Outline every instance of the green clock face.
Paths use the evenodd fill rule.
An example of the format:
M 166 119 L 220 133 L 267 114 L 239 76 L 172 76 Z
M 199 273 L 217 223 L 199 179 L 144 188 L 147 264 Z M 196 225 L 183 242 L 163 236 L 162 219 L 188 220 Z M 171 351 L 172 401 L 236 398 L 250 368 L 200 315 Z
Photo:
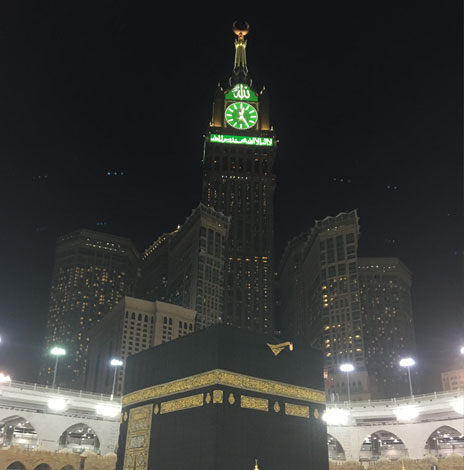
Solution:
M 248 129 L 252 127 L 256 124 L 258 118 L 258 114 L 255 108 L 251 104 L 243 102 L 236 102 L 229 105 L 226 109 L 225 114 L 225 118 L 228 124 L 232 127 L 238 129 Z

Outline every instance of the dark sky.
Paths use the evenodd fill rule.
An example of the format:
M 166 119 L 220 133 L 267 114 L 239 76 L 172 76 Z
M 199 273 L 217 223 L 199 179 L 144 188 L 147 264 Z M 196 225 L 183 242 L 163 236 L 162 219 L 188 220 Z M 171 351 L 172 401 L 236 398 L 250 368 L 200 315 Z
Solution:
M 278 260 L 287 240 L 309 227 L 315 219 L 358 208 L 361 228 L 360 254 L 367 256 L 399 256 L 413 272 L 413 298 L 418 348 L 418 370 L 425 379 L 425 390 L 434 387 L 440 370 L 459 360 L 458 349 L 464 342 L 463 282 L 462 127 L 463 53 L 462 2 L 401 1 L 385 2 L 305 1 L 306 12 L 287 6 L 285 10 L 231 6 L 208 8 L 197 2 L 189 12 L 176 3 L 160 8 L 160 2 L 3 2 L 0 8 L 0 147 L 1 177 L 0 336 L 0 367 L 19 380 L 34 381 L 44 332 L 55 240 L 56 236 L 83 226 L 131 237 L 141 251 L 155 238 L 183 221 L 200 200 L 203 135 L 210 119 L 213 92 L 218 81 L 225 82 L 232 69 L 234 52 L 231 25 L 234 19 L 246 19 L 252 25 L 248 40 L 248 66 L 257 88 L 265 84 L 270 91 L 273 123 L 280 141 L 276 168 L 277 181 L 275 205 L 276 256 Z

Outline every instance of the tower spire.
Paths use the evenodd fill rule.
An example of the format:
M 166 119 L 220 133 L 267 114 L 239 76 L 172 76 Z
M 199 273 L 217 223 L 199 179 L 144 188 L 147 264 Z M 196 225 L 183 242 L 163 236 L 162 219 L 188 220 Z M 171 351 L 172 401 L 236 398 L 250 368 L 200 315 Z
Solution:
M 242 83 L 248 83 L 249 81 L 247 64 L 246 57 L 246 49 L 247 41 L 245 38 L 249 31 L 250 27 L 248 23 L 249 22 L 245 22 L 245 29 L 241 29 L 237 27 L 237 21 L 235 21 L 232 26 L 233 31 L 237 37 L 236 36 L 235 43 L 235 57 L 234 64 L 233 77 L 231 77 L 231 84 Z

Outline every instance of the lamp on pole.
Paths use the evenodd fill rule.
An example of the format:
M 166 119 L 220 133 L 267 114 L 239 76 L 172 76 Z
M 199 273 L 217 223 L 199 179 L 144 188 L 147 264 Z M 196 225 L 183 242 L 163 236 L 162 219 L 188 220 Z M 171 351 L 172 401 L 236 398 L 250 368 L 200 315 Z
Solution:
M 410 392 L 410 396 L 413 397 L 413 391 L 411 377 L 410 371 L 410 367 L 415 365 L 415 362 L 413 358 L 407 357 L 409 358 L 404 358 L 399 361 L 399 365 L 402 367 L 407 367 L 408 373 L 409 384 Z
M 120 359 L 113 358 L 112 360 L 111 358 L 110 364 L 113 368 L 114 366 L 114 373 L 112 389 L 111 398 L 109 399 L 113 400 L 114 395 L 115 391 L 116 379 L 118 368 L 123 365 L 123 361 L 119 360 Z
M 0 373 L 0 383 L 10 383 L 12 381 L 10 376 L 1 372 Z
M 49 353 L 54 356 L 56 356 L 53 379 L 52 386 L 52 388 L 55 388 L 56 379 L 59 357 L 64 355 L 67 353 L 66 352 L 63 348 L 54 346 Z
M 346 372 L 347 376 L 347 384 L 348 398 L 348 402 L 352 401 L 351 400 L 350 393 L 350 385 L 349 376 L 350 372 L 354 371 L 354 367 L 353 364 L 349 363 L 345 363 L 340 365 L 340 371 L 345 372 Z

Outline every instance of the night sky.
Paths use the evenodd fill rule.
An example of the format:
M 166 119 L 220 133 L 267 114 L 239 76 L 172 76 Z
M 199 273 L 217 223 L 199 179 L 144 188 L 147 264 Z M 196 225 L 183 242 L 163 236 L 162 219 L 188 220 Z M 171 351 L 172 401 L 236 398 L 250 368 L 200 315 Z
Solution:
M 160 2 L 3 2 L 0 8 L 0 175 L 1 180 L 0 331 L 0 368 L 17 380 L 35 381 L 44 333 L 56 236 L 83 227 L 130 237 L 141 251 L 160 234 L 183 222 L 200 200 L 203 136 L 210 119 L 214 89 L 218 81 L 225 83 L 232 70 L 234 54 L 232 21 L 245 18 L 252 26 L 248 39 L 248 66 L 256 89 L 265 84 L 271 95 L 271 118 L 280 141 L 275 170 L 277 181 L 275 200 L 276 261 L 289 239 L 311 226 L 314 220 L 357 208 L 361 225 L 360 256 L 399 256 L 413 273 L 413 302 L 418 350 L 417 368 L 424 381 L 423 391 L 438 389 L 439 371 L 464 362 L 457 352 L 464 339 L 463 282 L 462 113 L 463 14 L 461 1 L 336 2 L 305 1 L 306 13 L 298 9 L 275 10 L 263 3 L 260 9 L 232 5 L 182 10 L 178 2 L 160 8 Z

